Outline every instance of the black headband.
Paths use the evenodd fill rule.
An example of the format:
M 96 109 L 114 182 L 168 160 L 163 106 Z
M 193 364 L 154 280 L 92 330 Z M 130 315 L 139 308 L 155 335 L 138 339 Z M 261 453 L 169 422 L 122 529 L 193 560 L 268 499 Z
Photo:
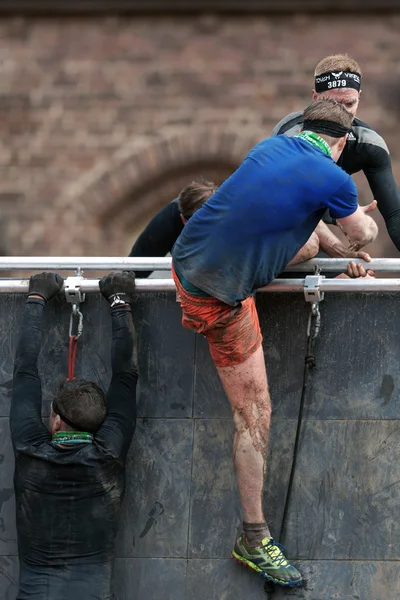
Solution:
M 64 422 L 75 430 L 82 431 L 82 427 L 79 426 L 75 423 L 69 419 L 62 413 L 57 405 L 55 400 L 53 400 L 52 405 L 53 410 L 62 420 Z M 84 430 L 87 431 L 87 429 Z
M 303 130 L 306 131 L 311 131 L 311 132 L 324 134 L 336 138 L 340 138 L 344 136 L 351 130 L 338 123 L 332 121 L 326 120 L 305 120 L 303 124 Z
M 335 72 L 331 71 L 315 76 L 315 92 L 320 93 L 328 90 L 348 88 L 353 88 L 360 92 L 361 84 L 361 76 L 359 73 L 347 71 L 337 71 Z

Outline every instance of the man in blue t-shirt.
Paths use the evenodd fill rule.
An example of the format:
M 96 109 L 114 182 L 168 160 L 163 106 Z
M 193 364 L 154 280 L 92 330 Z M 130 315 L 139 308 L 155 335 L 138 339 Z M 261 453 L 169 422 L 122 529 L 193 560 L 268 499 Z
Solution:
M 296 137 L 277 136 L 263 141 L 251 151 L 236 171 L 189 220 L 173 249 L 173 274 L 183 314 L 182 325 L 207 337 L 211 354 L 232 408 L 235 430 L 233 453 L 243 514 L 243 535 L 238 538 L 232 553 L 233 557 L 260 573 L 267 579 L 284 586 L 301 585 L 301 575 L 285 558 L 278 544 L 273 540 L 263 514 L 262 498 L 271 410 L 260 329 L 254 298 L 256 290 L 272 281 L 306 242 L 328 208 L 354 246 L 361 247 L 376 238 L 377 225 L 366 213 L 369 207 L 359 208 L 356 187 L 350 176 L 335 164 L 342 153 L 353 118 L 343 106 L 331 99 L 312 103 L 304 112 L 304 130 Z

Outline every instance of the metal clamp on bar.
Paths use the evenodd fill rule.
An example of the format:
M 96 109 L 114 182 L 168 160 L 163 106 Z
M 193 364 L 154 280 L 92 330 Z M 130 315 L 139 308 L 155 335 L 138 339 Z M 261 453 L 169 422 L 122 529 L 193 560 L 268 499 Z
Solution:
M 317 303 L 324 299 L 324 292 L 320 291 L 320 286 L 325 277 L 326 276 L 316 275 L 309 275 L 305 277 L 304 284 L 304 294 L 306 302 Z
M 72 277 L 67 277 L 64 282 L 64 287 L 65 297 L 67 302 L 74 305 L 78 305 L 85 300 L 85 294 L 81 290 L 81 283 L 84 277 L 80 276 L 76 276 Z

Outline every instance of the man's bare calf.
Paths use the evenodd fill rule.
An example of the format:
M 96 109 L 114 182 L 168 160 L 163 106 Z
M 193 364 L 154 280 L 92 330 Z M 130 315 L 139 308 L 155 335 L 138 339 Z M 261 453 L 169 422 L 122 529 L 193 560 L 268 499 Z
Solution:
M 243 510 L 243 520 L 248 523 L 256 523 L 265 524 L 265 520 L 262 506 L 262 496 L 267 464 L 267 451 L 271 414 L 271 406 L 263 350 L 262 346 L 244 362 L 238 365 L 216 368 L 231 406 L 235 428 L 233 447 L 233 457 L 241 502 Z M 264 538 L 270 535 L 266 525 Z

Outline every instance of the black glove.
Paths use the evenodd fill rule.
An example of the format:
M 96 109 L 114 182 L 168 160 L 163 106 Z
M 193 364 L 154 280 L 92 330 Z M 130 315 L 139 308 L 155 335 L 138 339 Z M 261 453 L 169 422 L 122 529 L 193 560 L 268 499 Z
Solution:
M 58 274 L 50 272 L 44 272 L 42 273 L 31 276 L 29 284 L 29 296 L 36 295 L 42 297 L 46 303 L 47 302 L 56 296 L 62 288 L 64 279 Z
M 116 306 L 120 304 L 129 303 L 133 302 L 133 298 L 135 290 L 135 273 L 132 271 L 124 271 L 121 273 L 111 273 L 108 275 L 103 277 L 99 282 L 99 287 L 102 294 L 105 297 L 112 307 Z

